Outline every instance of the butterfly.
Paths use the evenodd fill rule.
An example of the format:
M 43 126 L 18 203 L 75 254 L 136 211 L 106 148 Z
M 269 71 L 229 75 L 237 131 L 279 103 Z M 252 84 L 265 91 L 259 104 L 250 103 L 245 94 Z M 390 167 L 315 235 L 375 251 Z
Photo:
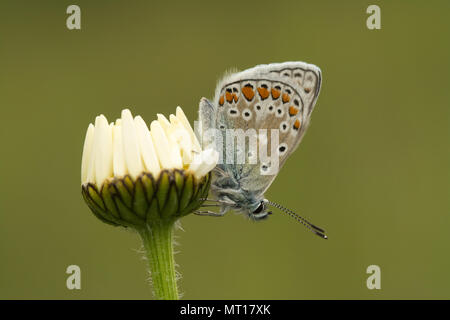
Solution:
M 210 193 L 212 198 L 204 199 L 214 202 L 210 204 L 204 204 L 203 207 L 220 207 L 220 212 L 198 210 L 197 215 L 222 216 L 230 210 L 243 213 L 254 220 L 260 220 L 270 216 L 269 206 L 275 207 L 295 218 L 313 232 L 323 238 L 327 238 L 324 230 L 315 226 L 289 209 L 266 199 L 264 195 L 287 159 L 298 147 L 310 123 L 310 118 L 320 92 L 322 77 L 321 71 L 317 66 L 301 62 L 283 62 L 256 66 L 247 70 L 226 75 L 217 85 L 213 102 L 203 97 L 199 105 L 199 113 L 198 134 L 203 146 L 208 145 L 212 146 L 221 154 L 219 162 L 213 171 Z M 248 139 L 249 148 L 245 146 Z M 267 149 L 271 150 L 269 158 Z M 251 141 L 254 148 L 250 148 Z

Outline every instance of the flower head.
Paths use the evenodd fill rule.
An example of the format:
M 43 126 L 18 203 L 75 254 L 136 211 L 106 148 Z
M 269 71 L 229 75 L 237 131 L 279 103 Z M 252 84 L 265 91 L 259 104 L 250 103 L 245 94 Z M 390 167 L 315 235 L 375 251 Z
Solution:
M 218 155 L 213 149 L 202 150 L 198 141 L 182 109 L 178 107 L 175 115 L 170 115 L 169 119 L 158 113 L 158 120 L 153 121 L 149 128 L 140 116 L 133 117 L 128 108 L 122 111 L 121 118 L 110 124 L 104 115 L 96 117 L 95 123 L 88 126 L 83 150 L 81 174 L 82 193 L 88 205 L 97 217 L 107 223 L 138 228 L 143 227 L 153 219 L 175 219 L 191 212 L 200 206 L 202 197 L 206 197 L 209 188 L 210 172 L 217 163 Z

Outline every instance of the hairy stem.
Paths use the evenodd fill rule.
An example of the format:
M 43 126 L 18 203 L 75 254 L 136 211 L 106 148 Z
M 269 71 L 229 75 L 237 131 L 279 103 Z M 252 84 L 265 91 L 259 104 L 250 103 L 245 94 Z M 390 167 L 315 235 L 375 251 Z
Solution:
M 179 298 L 176 280 L 175 266 L 173 254 L 173 236 L 172 236 L 174 221 L 160 221 L 155 221 L 139 231 L 145 248 L 152 280 L 155 295 L 157 299 L 166 300 L 178 300 Z

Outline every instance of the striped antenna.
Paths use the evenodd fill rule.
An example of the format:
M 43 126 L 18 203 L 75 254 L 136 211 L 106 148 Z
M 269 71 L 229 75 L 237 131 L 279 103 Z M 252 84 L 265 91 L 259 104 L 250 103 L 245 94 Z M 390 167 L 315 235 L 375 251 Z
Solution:
M 322 229 L 314 225 L 302 217 L 298 215 L 294 212 L 278 204 L 265 199 L 264 201 L 268 204 L 280 210 L 289 215 L 295 219 L 315 234 L 325 239 L 329 239 L 328 238 L 325 234 L 325 230 Z

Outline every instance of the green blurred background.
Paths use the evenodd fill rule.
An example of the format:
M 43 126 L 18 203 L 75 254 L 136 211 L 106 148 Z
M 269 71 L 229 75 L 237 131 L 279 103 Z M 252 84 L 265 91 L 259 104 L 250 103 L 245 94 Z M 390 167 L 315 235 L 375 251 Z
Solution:
M 450 298 L 449 105 L 450 1 L 224 1 L 220 2 L 80 1 L 2 1 L 0 5 L 0 100 L 1 115 L 0 204 L 0 298 L 63 299 L 152 299 L 138 235 L 103 224 L 92 215 L 80 194 L 80 161 L 86 127 L 101 112 L 110 120 L 116 119 L 125 106 L 149 122 L 159 113 L 171 114 L 179 104 L 193 123 L 201 96 L 212 97 L 217 79 L 229 68 L 245 69 L 263 63 L 300 60 L 316 64 L 323 70 L 323 85 L 310 128 L 298 151 L 291 157 L 265 196 L 295 210 L 329 232 L 329 241 L 322 240 L 282 213 L 273 214 L 267 221 L 254 223 L 234 214 L 219 219 L 191 215 L 182 220 L 183 231 L 176 231 L 181 290 L 185 299 L 335 299 Z M 65 268 L 73 263 L 81 267 L 82 290 L 67 290 Z M 366 8 L 373 3 L 380 5 L 382 30 L 366 29 Z M 80 5 L 82 30 L 66 29 L 66 7 L 71 4 Z M 381 290 L 366 289 L 366 268 L 373 264 L 381 266 Z

